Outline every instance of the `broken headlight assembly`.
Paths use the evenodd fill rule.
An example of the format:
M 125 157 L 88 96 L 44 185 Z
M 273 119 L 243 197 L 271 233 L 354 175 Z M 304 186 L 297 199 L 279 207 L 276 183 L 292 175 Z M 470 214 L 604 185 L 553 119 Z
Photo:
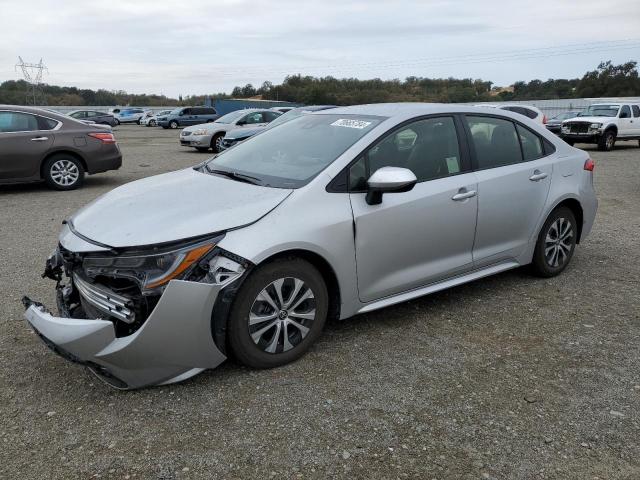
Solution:
M 218 264 L 221 260 L 217 260 L 219 252 L 215 248 L 217 242 L 221 240 L 222 236 L 218 237 L 167 249 L 152 248 L 148 251 L 133 251 L 115 255 L 86 255 L 82 261 L 82 270 L 85 276 L 93 279 L 104 278 L 126 278 L 134 281 L 138 284 L 143 295 L 156 295 L 161 293 L 171 279 L 186 279 L 196 281 L 207 281 L 211 273 L 212 263 Z M 214 278 L 210 278 L 208 283 L 214 283 Z

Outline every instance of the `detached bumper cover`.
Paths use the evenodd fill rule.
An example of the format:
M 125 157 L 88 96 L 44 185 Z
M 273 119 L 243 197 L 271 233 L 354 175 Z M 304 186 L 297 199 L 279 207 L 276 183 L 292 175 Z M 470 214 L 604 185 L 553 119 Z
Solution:
M 212 312 L 219 292 L 224 286 L 177 280 L 171 280 L 155 308 L 141 328 L 133 334 L 117 339 L 112 321 L 55 317 L 38 304 L 30 304 L 25 313 L 25 318 L 47 345 L 66 359 L 86 365 L 114 387 L 132 389 L 184 380 L 206 369 L 215 367 L 222 363 L 226 358 L 214 343 L 212 333 Z

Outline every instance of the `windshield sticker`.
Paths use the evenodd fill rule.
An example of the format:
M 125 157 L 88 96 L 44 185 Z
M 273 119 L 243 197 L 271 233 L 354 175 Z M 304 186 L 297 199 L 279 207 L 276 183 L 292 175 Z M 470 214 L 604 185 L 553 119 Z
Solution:
M 372 122 L 363 121 L 361 120 L 343 119 L 339 119 L 332 123 L 331 126 L 337 126 L 351 128 L 359 129 L 363 129 L 369 126 Z

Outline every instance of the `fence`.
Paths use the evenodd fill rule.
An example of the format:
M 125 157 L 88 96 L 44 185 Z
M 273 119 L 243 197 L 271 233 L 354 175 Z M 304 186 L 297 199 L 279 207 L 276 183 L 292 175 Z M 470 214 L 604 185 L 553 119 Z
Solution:
M 535 100 L 501 102 L 497 101 L 493 102 L 470 102 L 465 104 L 478 105 L 496 105 L 502 103 L 527 105 L 531 105 L 536 107 L 543 111 L 545 115 L 549 118 L 563 112 L 576 110 L 580 111 L 592 104 L 597 103 L 633 103 L 640 104 L 640 97 L 619 97 L 615 98 L 591 98 L 569 99 Z M 52 107 L 43 107 L 65 114 L 74 110 L 86 110 L 107 111 L 112 108 L 116 108 L 116 106 L 54 106 Z M 247 101 L 241 102 L 235 100 L 236 104 L 231 107 L 231 104 L 226 104 L 223 113 L 239 108 L 248 108 Z M 176 107 L 150 106 L 152 107 L 142 107 L 156 112 Z M 282 105 L 287 102 L 273 102 L 274 105 L 266 105 L 262 108 L 269 108 L 275 105 Z M 125 108 L 121 106 L 117 108 Z

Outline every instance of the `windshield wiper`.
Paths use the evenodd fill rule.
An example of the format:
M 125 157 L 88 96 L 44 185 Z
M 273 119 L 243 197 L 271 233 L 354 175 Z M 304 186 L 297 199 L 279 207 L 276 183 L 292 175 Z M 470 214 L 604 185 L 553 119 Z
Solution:
M 233 171 L 229 171 L 209 168 L 208 164 L 205 164 L 205 167 L 208 172 L 212 174 L 222 175 L 235 180 L 256 185 L 262 185 L 262 182 L 259 178 L 248 175 L 243 174 Z

